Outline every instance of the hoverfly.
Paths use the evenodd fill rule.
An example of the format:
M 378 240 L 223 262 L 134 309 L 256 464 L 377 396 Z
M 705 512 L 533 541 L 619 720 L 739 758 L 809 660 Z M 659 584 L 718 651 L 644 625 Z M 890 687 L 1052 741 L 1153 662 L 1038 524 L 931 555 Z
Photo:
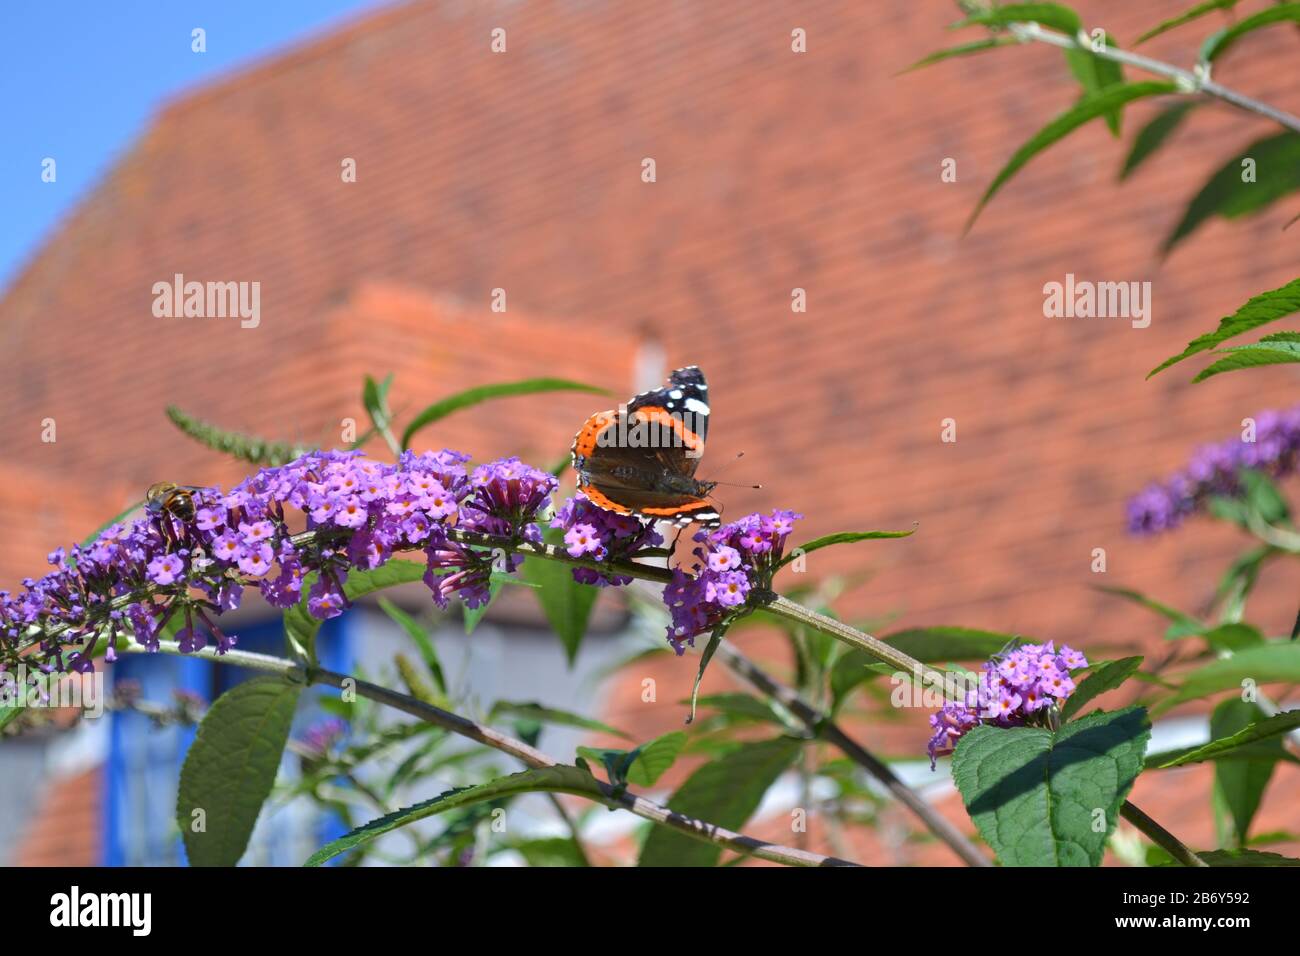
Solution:
M 145 505 L 146 511 L 155 517 L 165 537 L 174 543 L 180 544 L 172 518 L 178 519 L 183 525 L 194 520 L 196 513 L 193 493 L 203 490 L 196 486 L 183 486 L 164 481 L 152 484 L 146 492 Z

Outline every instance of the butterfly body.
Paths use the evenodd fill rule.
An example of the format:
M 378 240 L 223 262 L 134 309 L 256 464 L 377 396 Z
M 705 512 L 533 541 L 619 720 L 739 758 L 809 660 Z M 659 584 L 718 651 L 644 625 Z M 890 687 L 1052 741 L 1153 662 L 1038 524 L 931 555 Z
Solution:
M 707 386 L 702 372 L 694 366 L 673 371 L 666 386 L 636 396 L 623 407 L 591 415 L 575 437 L 571 451 L 580 490 L 599 507 L 615 512 L 684 523 L 717 524 L 721 519 L 709 497 L 716 483 L 696 480 L 695 471 L 703 451 L 708 422 Z

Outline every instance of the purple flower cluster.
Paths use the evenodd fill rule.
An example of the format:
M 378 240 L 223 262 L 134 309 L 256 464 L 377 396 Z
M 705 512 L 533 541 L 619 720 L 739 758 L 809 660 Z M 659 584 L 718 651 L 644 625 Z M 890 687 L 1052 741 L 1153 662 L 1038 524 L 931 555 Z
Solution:
M 1088 666 L 1085 655 L 1064 645 L 1058 650 L 1051 641 L 1045 644 L 1027 644 L 987 661 L 984 665 L 976 686 L 967 690 L 963 700 L 945 702 L 939 711 L 930 717 L 930 724 L 934 731 L 927 748 L 933 770 L 937 757 L 951 753 L 959 739 L 972 728 L 983 723 L 1004 727 L 1021 726 L 1041 720 L 1053 706 L 1059 707 L 1076 688 L 1069 672 Z
M 656 547 L 663 543 L 662 536 L 655 532 L 655 522 L 643 522 L 635 517 L 608 511 L 598 507 L 579 492 L 559 509 L 551 522 L 551 527 L 565 530 L 564 547 L 569 555 L 576 558 L 586 556 L 598 562 L 627 560 L 643 548 Z M 577 582 L 601 587 L 626 585 L 632 581 L 630 577 L 580 567 L 573 569 L 573 577 Z
M 349 728 L 348 721 L 338 717 L 327 717 L 307 727 L 299 741 L 303 748 L 310 752 L 308 759 L 322 759 L 332 748 L 346 737 Z
M 1242 492 L 1239 475 L 1243 469 L 1257 470 L 1274 477 L 1284 477 L 1294 472 L 1300 457 L 1300 406 L 1284 411 L 1264 411 L 1255 417 L 1254 441 L 1246 441 L 1239 437 L 1198 448 L 1185 468 L 1164 481 L 1149 485 L 1130 500 L 1127 507 L 1127 528 L 1136 535 L 1155 534 L 1178 527 L 1184 520 L 1200 511 L 1211 498 L 1218 496 L 1237 496 Z
M 689 575 L 680 566 L 674 569 L 672 582 L 665 588 L 664 599 L 672 618 L 667 639 L 679 656 L 687 644 L 694 645 L 694 637 L 715 628 L 737 607 L 743 605 L 754 590 L 768 588 L 784 554 L 784 547 L 796 521 L 803 516 L 790 511 L 778 510 L 769 515 L 753 514 L 712 531 L 700 530 L 693 538 L 700 546 L 693 550 L 696 561 Z
M 194 517 L 183 519 L 167 509 L 106 529 L 89 546 L 55 551 L 49 558 L 55 570 L 38 580 L 25 579 L 22 593 L 0 592 L 0 668 L 16 664 L 24 642 L 35 642 L 34 660 L 44 671 L 93 669 L 93 661 L 84 653 L 100 635 L 129 629 L 140 644 L 153 649 L 174 618 L 184 623 L 174 635 L 183 652 L 197 651 L 213 640 L 222 654 L 235 643 L 211 619 L 239 606 L 244 586 L 255 582 L 269 603 L 283 609 L 299 603 L 308 574 L 316 575 L 307 595 L 309 613 L 321 619 L 337 616 L 350 604 L 343 588 L 350 569 L 379 567 L 397 550 L 424 549 L 428 562 L 427 579 L 440 605 L 459 592 L 470 606 L 485 599 L 491 559 L 447 541 L 447 530 L 456 527 L 510 538 L 540 540 L 536 514 L 548 506 L 556 480 L 511 458 L 485 465 L 467 475 L 465 455 L 447 450 L 419 455 L 406 451 L 395 465 L 372 461 L 359 452 L 318 452 L 257 473 L 224 496 L 216 487 L 193 492 Z M 509 558 L 502 570 L 514 570 L 521 559 Z

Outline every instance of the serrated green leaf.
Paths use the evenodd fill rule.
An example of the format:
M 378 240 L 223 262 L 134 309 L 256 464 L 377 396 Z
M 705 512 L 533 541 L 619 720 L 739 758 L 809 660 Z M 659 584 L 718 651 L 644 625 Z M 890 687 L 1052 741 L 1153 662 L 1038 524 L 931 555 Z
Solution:
M 916 528 L 905 531 L 840 532 L 820 537 L 794 549 L 783 558 L 778 567 L 783 567 L 795 560 L 800 554 L 804 555 L 820 549 L 834 545 L 869 540 L 902 538 L 912 535 Z
M 317 866 L 338 855 L 365 845 L 387 833 L 425 818 L 452 810 L 468 807 L 485 801 L 502 799 L 529 792 L 562 792 L 602 799 L 603 795 L 595 778 L 585 771 L 575 766 L 560 765 L 546 768 L 528 770 L 475 786 L 451 790 L 433 798 L 376 819 L 323 846 L 306 861 L 305 866 Z
M 1193 339 L 1181 353 L 1168 359 L 1148 373 L 1148 378 L 1193 355 L 1216 347 L 1224 341 L 1296 312 L 1300 310 L 1300 279 L 1295 279 L 1284 286 L 1256 295 L 1230 316 L 1222 318 L 1216 330 Z
M 1126 158 L 1119 175 L 1121 181 L 1125 180 L 1135 172 L 1137 168 L 1153 155 L 1183 123 L 1195 106 L 1199 105 L 1198 101 L 1189 99 L 1174 103 L 1158 112 L 1138 133 Z
M 1279 23 L 1288 22 L 1300 23 L 1300 3 L 1284 3 L 1250 15 L 1218 31 L 1206 39 L 1202 47 L 1200 57 L 1203 62 L 1211 63 L 1222 55 L 1244 36 L 1256 30 Z
M 1275 365 L 1300 363 L 1300 343 L 1290 342 L 1262 342 L 1251 345 L 1241 346 L 1233 346 L 1214 353 L 1225 357 L 1217 360 L 1193 377 L 1192 382 L 1197 383 L 1226 372 Z
M 948 48 L 936 51 L 924 57 L 902 70 L 899 75 L 919 69 L 948 59 L 970 55 L 1009 45 L 1016 45 L 1019 41 L 1013 37 L 1001 35 L 961 44 Z
M 1061 717 L 1063 721 L 1071 720 L 1088 703 L 1097 697 L 1120 686 L 1140 668 L 1144 658 L 1139 655 L 1104 663 L 1082 680 L 1067 700 L 1062 710 Z
M 1025 23 L 1032 22 L 1061 31 L 1073 37 L 1078 33 L 1082 26 L 1079 15 L 1072 9 L 1057 3 L 1018 3 L 1005 4 L 990 10 L 972 15 L 954 25 L 953 29 L 974 25 L 1004 27 L 1014 23 Z
M 1206 744 L 1188 750 L 1157 765 L 1160 770 L 1223 757 L 1229 754 L 1241 752 L 1247 745 L 1288 733 L 1300 726 L 1300 710 L 1284 711 L 1273 716 L 1246 722 L 1244 726 L 1235 731 L 1216 737 Z M 1265 755 L 1261 750 L 1249 755 L 1255 760 Z
M 523 562 L 522 573 L 525 579 L 538 586 L 536 597 L 545 617 L 564 647 L 568 664 L 573 665 L 585 634 L 599 592 L 596 587 L 580 583 L 574 579 L 571 567 L 565 563 L 530 557 Z M 562 544 L 563 536 L 560 529 L 547 529 L 543 538 L 550 544 Z
M 543 723 L 584 729 L 630 739 L 630 735 L 603 722 L 561 709 L 548 707 L 536 702 L 520 702 L 498 701 L 493 707 L 490 713 L 489 722 L 495 721 L 498 717 L 507 716 L 533 720 Z
M 739 830 L 759 806 L 764 795 L 780 775 L 791 765 L 802 749 L 802 741 L 789 738 L 778 738 L 768 741 L 744 744 L 727 754 L 698 768 L 682 785 L 668 802 L 668 809 L 733 830 Z M 646 867 L 715 866 L 721 858 L 721 848 L 712 844 L 703 843 L 666 828 L 656 828 L 649 833 L 637 865 Z
M 1184 675 L 1177 693 L 1156 706 L 1161 711 L 1187 700 L 1199 698 L 1224 690 L 1241 688 L 1246 680 L 1259 687 L 1269 683 L 1300 683 L 1300 644 L 1288 642 L 1271 642 L 1261 646 L 1247 648 L 1227 658 L 1220 659 L 1204 665 Z
M 958 743 L 953 760 L 953 777 L 978 831 L 1005 866 L 1100 866 L 1106 840 L 1118 821 L 1119 811 L 1141 768 L 1151 726 L 1142 707 L 1133 707 L 1111 713 L 1097 712 L 1065 725 L 1056 733 L 1040 728 L 979 726 L 968 732 Z M 1105 827 L 1099 832 L 1094 826 L 1097 811 L 1103 812 Z
M 234 866 L 243 855 L 262 806 L 271 791 L 290 730 L 301 686 L 278 679 L 255 678 L 236 685 L 216 700 L 203 717 L 181 770 L 177 801 L 177 818 L 190 866 Z M 203 831 L 195 829 L 201 819 Z
M 1210 218 L 1217 216 L 1227 219 L 1235 219 L 1261 212 L 1279 199 L 1300 189 L 1300 134 L 1288 130 L 1257 140 L 1217 169 L 1188 205 L 1182 217 L 1161 246 L 1162 254 L 1166 254 Z M 1253 161 L 1255 174 L 1252 181 L 1243 181 L 1245 160 Z
M 189 415 L 176 406 L 168 406 L 165 410 L 167 416 L 178 429 L 205 446 L 258 466 L 279 466 L 317 449 L 312 446 L 267 441 L 237 432 L 227 431 Z
M 492 399 L 557 391 L 578 391 L 600 394 L 608 394 L 607 390 L 559 378 L 534 378 L 525 380 L 476 387 L 445 398 L 428 406 L 413 419 L 402 434 L 401 445 L 403 449 L 409 448 L 414 435 L 425 427 L 455 412 Z
M 986 190 L 968 219 L 964 231 L 968 232 L 984 207 L 999 190 L 1008 181 L 1036 155 L 1088 122 L 1141 98 L 1177 92 L 1176 85 L 1165 82 L 1149 81 L 1109 87 L 1105 92 L 1084 97 L 1074 106 L 1043 127 L 1013 155 Z
M 1177 27 L 1185 24 L 1217 10 L 1227 10 L 1235 6 L 1238 0 L 1205 0 L 1177 16 L 1166 20 L 1139 36 L 1133 45 L 1136 46 Z

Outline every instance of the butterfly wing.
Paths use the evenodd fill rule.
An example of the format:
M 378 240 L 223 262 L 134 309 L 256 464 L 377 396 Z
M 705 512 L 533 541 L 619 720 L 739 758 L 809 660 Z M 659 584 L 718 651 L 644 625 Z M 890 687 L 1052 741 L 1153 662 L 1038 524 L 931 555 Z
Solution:
M 693 477 L 703 451 L 708 419 L 707 385 L 698 367 L 675 370 L 665 387 L 640 394 L 628 402 L 625 412 L 605 411 L 592 416 L 578 432 L 571 450 L 581 489 L 600 507 L 616 512 L 656 518 L 715 523 L 720 519 L 712 503 L 705 496 L 709 487 L 700 486 Z

